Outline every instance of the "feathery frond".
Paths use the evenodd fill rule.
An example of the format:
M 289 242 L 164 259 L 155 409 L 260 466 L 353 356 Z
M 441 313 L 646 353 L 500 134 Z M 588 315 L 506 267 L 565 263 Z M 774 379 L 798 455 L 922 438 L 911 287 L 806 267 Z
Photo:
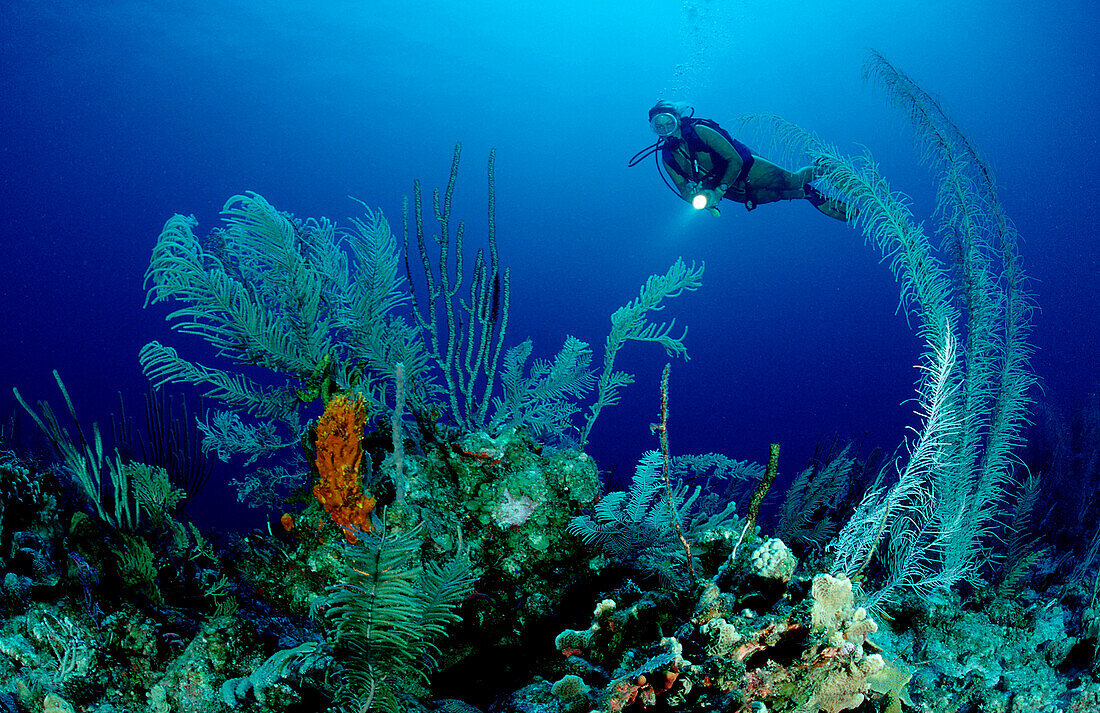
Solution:
M 882 254 L 899 283 L 902 309 L 917 318 L 917 332 L 928 345 L 918 391 L 925 422 L 896 485 L 888 490 L 881 486 L 870 493 L 838 538 L 836 568 L 850 573 L 865 567 L 885 538 L 886 583 L 873 601 L 886 601 L 902 589 L 925 591 L 964 579 L 978 583 L 981 569 L 990 561 L 989 542 L 1014 471 L 1014 456 L 1030 404 L 1029 392 L 1035 381 L 1028 363 L 1033 348 L 1027 343 L 1031 306 L 1017 258 L 1017 233 L 1001 207 L 991 172 L 973 145 L 931 96 L 877 53 L 870 54 L 864 75 L 878 83 L 911 120 L 922 156 L 937 178 L 936 234 L 941 244 L 938 251 L 913 213 L 907 198 L 891 188 L 868 152 L 851 159 L 794 124 L 770 116 L 755 121 L 771 127 L 778 140 L 808 155 L 828 192 L 842 195 L 850 208 L 850 221 Z
M 454 610 L 470 591 L 474 580 L 466 553 L 460 548 L 453 558 L 442 564 L 420 564 L 419 554 L 422 543 L 420 527 L 399 535 L 388 531 L 361 533 L 357 543 L 344 545 L 346 574 L 339 584 L 329 587 L 327 593 L 318 603 L 332 627 L 334 655 L 342 671 L 340 697 L 349 704 L 373 691 L 375 706 L 387 713 L 398 713 L 401 709 L 397 694 L 404 680 L 421 680 L 426 684 L 438 650 L 433 642 L 446 634 L 447 625 L 460 619 Z
M 495 433 L 524 423 L 535 437 L 544 438 L 567 433 L 573 426 L 572 419 L 579 410 L 579 402 L 593 387 L 595 379 L 589 370 L 592 354 L 589 345 L 570 335 L 552 362 L 536 358 L 527 377 L 523 373 L 532 350 L 530 338 L 506 352 L 501 376 L 503 397 L 494 399 L 493 415 L 488 428 Z
M 678 338 L 672 335 L 676 320 L 654 324 L 647 321 L 647 314 L 664 309 L 663 301 L 689 291 L 697 290 L 701 285 L 701 279 L 705 266 L 686 265 L 678 258 L 664 275 L 651 275 L 641 289 L 638 298 L 619 308 L 611 316 L 612 328 L 605 342 L 603 370 L 597 383 L 597 400 L 591 407 L 581 435 L 581 444 L 585 443 L 602 408 L 619 403 L 619 388 L 633 382 L 634 375 L 613 369 L 617 353 L 627 341 L 649 341 L 661 344 L 669 356 L 679 356 L 688 359 L 683 340 L 687 332 L 686 327 Z
M 353 230 L 341 235 L 327 219 L 296 221 L 274 209 L 262 196 L 250 193 L 231 197 L 222 210 L 223 223 L 204 244 L 194 235 L 195 218 L 177 215 L 167 221 L 155 248 L 146 274 L 147 304 L 171 300 L 183 305 L 167 316 L 176 331 L 200 336 L 216 348 L 218 355 L 238 364 L 260 367 L 278 373 L 286 382 L 278 388 L 263 387 L 245 375 L 196 364 L 180 357 L 176 350 L 152 341 L 139 354 L 143 368 L 155 386 L 178 381 L 206 387 L 205 395 L 259 417 L 280 419 L 296 427 L 299 402 L 313 397 L 328 379 L 360 390 L 376 410 L 387 410 L 384 393 L 394 363 L 404 363 L 410 375 L 410 398 L 419 403 L 435 395 L 427 355 L 415 329 L 393 312 L 409 300 L 404 278 L 399 277 L 397 244 L 381 214 L 366 208 L 363 217 L 352 220 Z
M 644 572 L 655 574 L 666 584 L 680 583 L 687 568 L 686 553 L 676 530 L 670 526 L 673 516 L 671 505 L 683 526 L 684 535 L 690 539 L 698 533 L 723 527 L 732 527 L 731 523 L 735 518 L 735 503 L 726 503 L 721 511 L 709 513 L 697 509 L 696 504 L 702 489 L 678 483 L 672 490 L 670 503 L 664 492 L 663 457 L 660 451 L 652 450 L 645 453 L 637 465 L 630 492 L 611 492 L 596 504 L 592 517 L 580 516 L 572 519 L 567 530 L 589 545 Z

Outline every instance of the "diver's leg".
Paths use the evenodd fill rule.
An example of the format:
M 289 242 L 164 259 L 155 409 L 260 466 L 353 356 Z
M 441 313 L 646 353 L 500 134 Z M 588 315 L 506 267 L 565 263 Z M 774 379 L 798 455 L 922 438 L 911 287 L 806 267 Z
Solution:
M 784 200 L 808 199 L 820 212 L 839 220 L 847 220 L 847 206 L 842 202 L 823 195 L 808 183 L 820 175 L 819 168 L 812 166 L 807 166 L 794 173 L 759 157 L 756 156 L 748 177 L 749 194 L 756 205 Z
M 818 167 L 811 165 L 802 168 L 794 174 L 796 181 L 802 186 L 819 177 L 822 175 L 823 171 Z
M 805 194 L 802 188 L 805 182 L 800 171 L 797 175 L 763 158 L 756 156 L 747 178 L 750 191 L 756 203 L 761 204 L 784 200 L 804 198 Z

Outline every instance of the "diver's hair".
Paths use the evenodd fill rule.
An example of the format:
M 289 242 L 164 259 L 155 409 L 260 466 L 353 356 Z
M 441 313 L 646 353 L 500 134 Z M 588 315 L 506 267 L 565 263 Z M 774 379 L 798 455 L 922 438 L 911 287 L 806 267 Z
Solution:
M 652 119 L 657 113 L 671 113 L 679 118 L 683 118 L 692 114 L 695 110 L 686 102 L 672 102 L 667 100 L 661 99 L 649 110 L 649 118 Z

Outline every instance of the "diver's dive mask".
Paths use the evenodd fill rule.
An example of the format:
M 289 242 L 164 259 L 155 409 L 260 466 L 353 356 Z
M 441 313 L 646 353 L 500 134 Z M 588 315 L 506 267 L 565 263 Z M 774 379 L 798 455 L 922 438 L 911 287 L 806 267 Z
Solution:
M 675 114 L 665 112 L 661 112 L 653 115 L 650 121 L 650 126 L 654 133 L 663 138 L 667 137 L 673 134 L 679 126 L 679 120 Z

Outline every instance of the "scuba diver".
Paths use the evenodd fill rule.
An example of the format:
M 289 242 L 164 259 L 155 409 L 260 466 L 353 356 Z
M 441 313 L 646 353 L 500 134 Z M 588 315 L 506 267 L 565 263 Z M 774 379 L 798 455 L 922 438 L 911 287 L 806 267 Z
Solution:
M 786 170 L 757 155 L 712 120 L 694 117 L 694 109 L 684 104 L 661 100 L 649 110 L 650 126 L 659 138 L 655 144 L 642 150 L 631 159 L 628 166 L 634 166 L 652 154 L 659 157 L 658 172 L 662 164 L 675 186 L 668 184 L 671 189 L 697 209 L 706 209 L 718 216 L 718 204 L 724 197 L 743 204 L 751 211 L 758 205 L 783 200 L 806 199 L 823 214 L 845 222 L 852 214 L 847 204 L 823 194 L 809 183 L 820 174 L 814 166 L 807 166 L 796 172 Z

